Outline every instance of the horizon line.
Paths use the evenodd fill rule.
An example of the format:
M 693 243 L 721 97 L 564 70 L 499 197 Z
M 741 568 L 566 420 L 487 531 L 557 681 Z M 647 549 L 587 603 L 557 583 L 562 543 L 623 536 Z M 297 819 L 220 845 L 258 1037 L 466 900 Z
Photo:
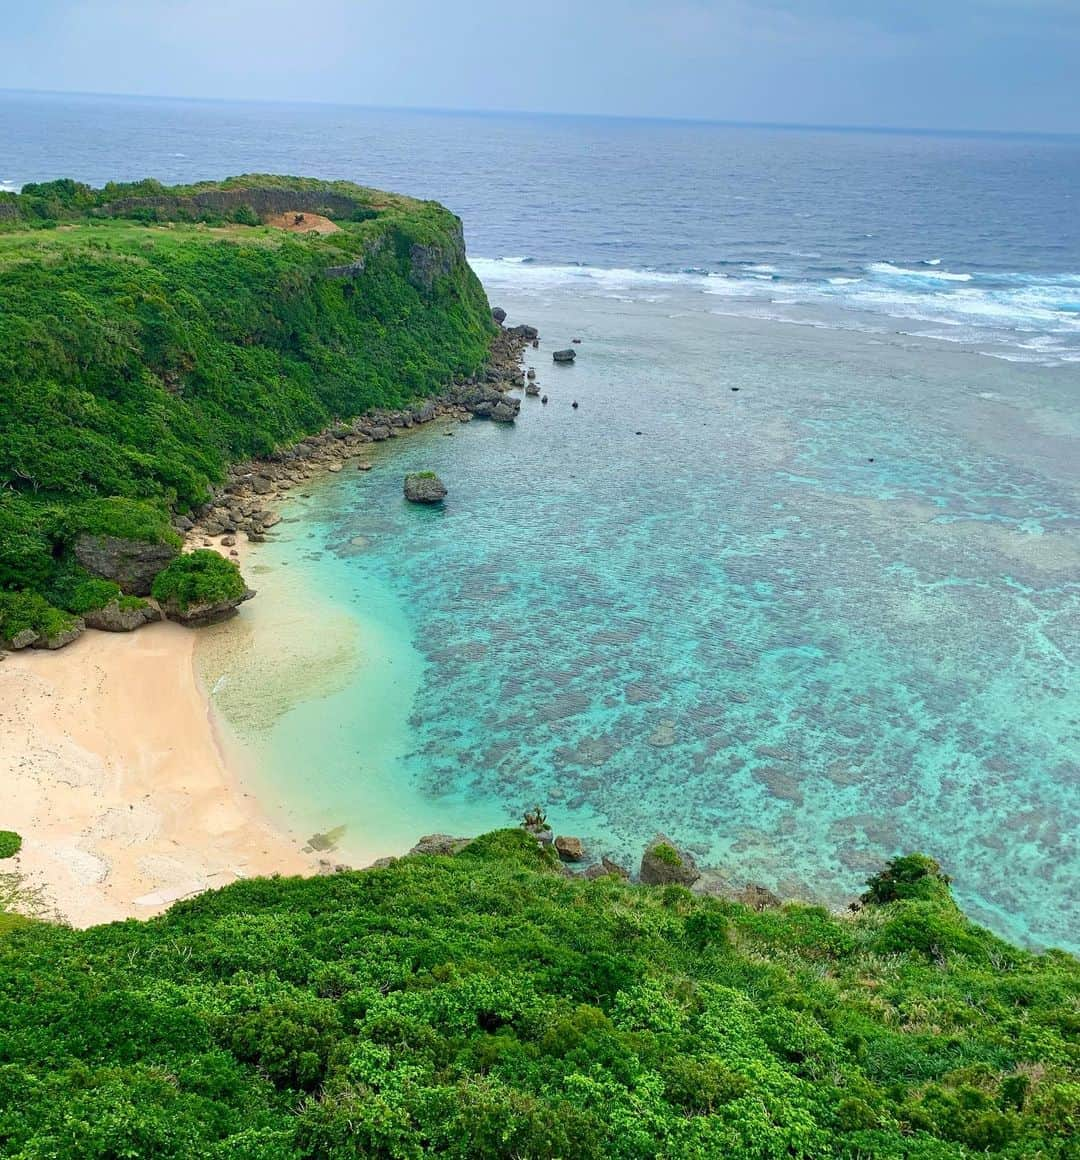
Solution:
M 860 132 L 876 134 L 1000 137 L 1030 137 L 1067 140 L 1080 138 L 1080 130 L 999 129 L 815 122 L 742 120 L 695 116 L 624 113 L 578 112 L 500 108 L 468 108 L 444 106 L 367 104 L 362 102 L 316 98 L 299 98 L 195 96 L 86 90 L 0 88 L 0 95 L 19 95 L 57 97 L 94 97 L 127 100 L 173 101 L 189 103 L 317 106 L 360 109 L 369 111 L 425 113 L 441 115 L 537 117 L 649 122 L 654 123 L 707 125 L 727 128 L 770 129 L 787 131 Z

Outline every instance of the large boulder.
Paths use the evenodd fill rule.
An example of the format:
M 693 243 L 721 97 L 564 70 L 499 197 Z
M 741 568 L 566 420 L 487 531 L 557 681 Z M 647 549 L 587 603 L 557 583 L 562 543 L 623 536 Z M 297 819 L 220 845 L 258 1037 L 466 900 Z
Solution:
M 553 352 L 553 360 L 557 363 L 572 363 L 576 357 L 576 352 L 571 347 L 566 349 L 558 350 Z
M 674 884 L 689 886 L 696 882 L 700 875 L 693 857 L 688 852 L 681 850 L 666 836 L 659 834 L 647 846 L 642 857 L 639 876 L 643 884 L 660 886 Z
M 9 640 L 5 642 L 7 647 L 14 651 L 18 651 L 34 645 L 38 638 L 39 634 L 34 628 L 26 628 L 18 632 Z
M 432 834 L 420 838 L 416 845 L 410 849 L 409 854 L 415 855 L 453 856 L 469 845 L 472 839 L 463 837 L 455 837 L 445 834 Z
M 560 859 L 565 862 L 581 862 L 584 858 L 584 847 L 581 838 L 561 835 L 554 838 L 554 846 Z
M 145 624 L 161 620 L 161 614 L 155 606 L 146 602 L 136 603 L 118 600 L 114 600 L 100 608 L 91 610 L 85 613 L 84 618 L 88 627 L 107 632 L 127 632 L 135 630 Z
M 435 504 L 441 502 L 447 494 L 447 489 L 437 475 L 433 472 L 409 473 L 404 480 L 404 496 L 409 502 L 421 504 Z
M 490 418 L 493 422 L 509 423 L 514 422 L 520 410 L 521 400 L 512 396 L 506 395 L 491 409 Z
M 142 596 L 149 595 L 154 577 L 178 555 L 178 549 L 173 545 L 83 533 L 76 537 L 73 548 L 76 559 L 92 575 L 115 581 L 125 593 Z
M 64 647 L 80 637 L 85 629 L 85 622 L 80 618 L 74 618 L 66 627 L 59 629 L 52 633 L 39 635 L 32 643 L 32 648 L 54 650 Z
M 500 325 L 504 323 L 508 313 L 502 308 L 497 306 L 492 309 L 491 314 L 494 321 Z
M 161 603 L 161 612 L 168 619 L 189 627 L 201 627 L 224 621 L 236 615 L 239 605 L 255 596 L 255 590 L 245 589 L 242 595 L 232 598 L 206 603 L 193 602 L 184 607 L 173 597 Z
M 507 335 L 527 341 L 533 341 L 539 339 L 539 331 L 533 326 L 524 324 L 507 329 Z

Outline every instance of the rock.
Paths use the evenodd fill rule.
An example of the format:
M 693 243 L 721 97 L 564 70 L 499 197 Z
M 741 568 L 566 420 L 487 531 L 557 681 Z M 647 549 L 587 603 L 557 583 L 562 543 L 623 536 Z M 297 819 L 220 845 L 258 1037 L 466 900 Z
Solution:
M 358 462 L 355 468 L 359 471 L 364 472 L 372 470 L 373 466 L 370 462 Z
M 529 382 L 526 387 L 525 390 L 526 395 L 532 397 L 536 397 L 540 395 L 540 388 L 535 382 Z
M 579 405 L 577 401 L 575 399 L 571 404 L 573 409 L 578 409 Z
M 225 535 L 220 542 L 221 546 L 226 547 L 234 547 L 236 542 L 234 535 Z
M 576 351 L 567 347 L 566 349 L 558 350 L 553 352 L 553 360 L 557 363 L 572 363 L 576 357 Z
M 773 908 L 782 906 L 782 900 L 774 893 L 767 888 L 759 884 L 749 883 L 740 891 L 734 894 L 734 900 L 743 904 L 757 911 L 761 911 L 767 908 Z
M 251 490 L 257 495 L 262 495 L 269 494 L 273 489 L 273 481 L 267 475 L 257 475 L 252 477 L 250 484 Z
M 601 865 L 605 873 L 609 874 L 613 874 L 623 879 L 629 879 L 630 875 L 629 870 L 606 856 L 602 856 Z
M 192 604 L 183 610 L 175 600 L 168 601 L 161 605 L 161 612 L 168 619 L 189 627 L 201 627 L 220 622 L 230 618 L 236 614 L 238 605 L 256 596 L 255 590 L 247 589 L 239 598 L 204 604 Z
M 497 306 L 491 309 L 491 315 L 495 322 L 501 325 L 505 322 L 508 313 L 502 308 Z
M 31 647 L 38 649 L 56 650 L 70 644 L 81 636 L 85 628 L 85 621 L 80 618 L 75 618 L 70 627 L 66 628 L 48 636 L 37 636 Z
M 102 631 L 113 632 L 127 632 L 135 630 L 145 624 L 160 620 L 161 614 L 155 606 L 144 602 L 140 607 L 122 607 L 116 599 L 101 608 L 88 611 L 83 618 L 88 627 Z
M 548 402 L 548 397 L 545 393 L 541 398 L 541 403 L 545 406 Z
M 462 837 L 455 837 L 445 834 L 432 834 L 420 838 L 416 845 L 409 850 L 409 855 L 420 855 L 451 856 L 468 846 L 473 839 Z
M 529 367 L 526 372 L 526 376 L 528 380 L 536 380 L 536 373 L 535 368 Z
M 581 344 L 582 340 L 578 337 L 575 337 L 570 340 L 574 344 Z
M 491 410 L 490 419 L 495 422 L 506 423 L 514 422 L 520 409 L 520 399 L 505 397 Z
M 692 856 L 688 852 L 680 850 L 664 835 L 660 834 L 647 846 L 642 858 L 639 874 L 641 882 L 648 885 L 662 885 L 677 884 L 690 887 L 701 875 Z
M 561 860 L 565 862 L 581 862 L 584 857 L 584 847 L 580 838 L 560 835 L 554 839 L 554 846 Z
M 447 490 L 445 486 L 435 473 L 431 472 L 407 474 L 404 480 L 404 495 L 409 502 L 423 504 L 435 504 L 441 502 L 447 494 Z
M 538 341 L 539 335 L 538 329 L 530 325 L 523 324 L 508 329 L 506 333 L 512 337 L 519 338 L 528 342 L 534 342 Z
M 18 651 L 31 646 L 38 640 L 38 631 L 28 628 L 20 631 L 7 642 L 10 648 L 14 651 Z
M 178 555 L 178 549 L 170 545 L 108 536 L 83 533 L 75 538 L 74 553 L 78 562 L 94 576 L 115 581 L 125 593 L 143 596 L 149 594 L 154 577 Z
M 327 464 L 328 473 L 340 473 L 343 469 L 343 465 L 338 462 Z
M 192 530 L 194 524 L 187 516 L 179 515 L 173 518 L 173 525 L 176 530 L 181 533 L 185 533 Z

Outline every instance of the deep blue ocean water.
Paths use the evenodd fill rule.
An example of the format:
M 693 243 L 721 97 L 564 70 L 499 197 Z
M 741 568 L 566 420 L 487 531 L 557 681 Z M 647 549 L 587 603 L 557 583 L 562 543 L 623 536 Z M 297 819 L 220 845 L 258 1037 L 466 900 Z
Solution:
M 288 505 L 276 539 L 252 556 L 251 578 L 263 594 L 235 621 L 205 635 L 203 666 L 220 711 L 252 761 L 251 780 L 276 816 L 303 834 L 344 824 L 347 853 L 395 853 L 422 832 L 500 824 L 540 801 L 563 832 L 580 833 L 594 851 L 629 859 L 661 828 L 734 877 L 839 904 L 890 854 L 918 847 L 943 859 L 969 912 L 1015 939 L 1080 948 L 1080 453 L 1080 139 L 783 130 L 600 119 L 485 116 L 8 94 L 0 99 L 0 180 L 158 178 L 174 182 L 258 170 L 342 177 L 442 200 L 463 216 L 471 256 L 493 299 L 544 334 L 534 361 L 550 404 L 527 398 L 514 429 L 480 423 L 429 430 L 372 451 L 375 471 L 331 476 Z M 451 488 L 443 511 L 416 511 L 400 499 L 401 473 L 435 468 Z M 582 337 L 576 366 L 553 367 L 550 350 Z

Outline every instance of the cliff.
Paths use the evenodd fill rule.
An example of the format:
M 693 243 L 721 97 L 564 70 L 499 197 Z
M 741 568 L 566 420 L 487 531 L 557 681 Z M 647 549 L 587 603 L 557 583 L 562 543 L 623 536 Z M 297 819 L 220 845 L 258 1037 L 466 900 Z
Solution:
M 441 206 L 339 182 L 255 175 L 173 189 L 152 181 L 93 189 L 68 180 L 32 185 L 0 203 L 0 643 L 36 630 L 39 643 L 60 639 L 89 608 L 106 605 L 122 591 L 141 596 L 174 552 L 166 516 L 202 505 L 231 463 L 271 453 L 332 423 L 377 408 L 398 408 L 474 374 L 483 364 L 494 328 L 483 290 L 466 262 L 461 222 Z M 127 563 L 96 572 L 92 588 L 86 562 L 108 555 Z M 122 539 L 137 543 L 125 555 Z

